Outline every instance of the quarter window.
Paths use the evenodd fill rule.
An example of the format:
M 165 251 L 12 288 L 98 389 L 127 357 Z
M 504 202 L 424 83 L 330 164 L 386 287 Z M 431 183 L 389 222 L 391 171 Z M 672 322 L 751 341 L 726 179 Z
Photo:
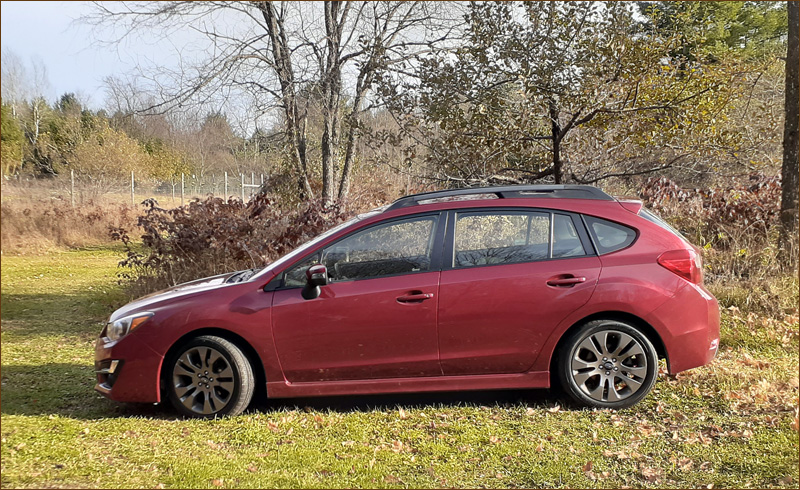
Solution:
M 589 230 L 600 255 L 610 253 L 627 247 L 632 244 L 636 237 L 636 231 L 626 226 L 599 218 L 588 216 L 583 216 L 586 222 Z
M 327 268 L 330 281 L 343 281 L 426 271 L 430 270 L 432 248 L 437 219 L 436 215 L 418 218 L 408 219 L 377 226 L 356 233 L 322 250 L 322 262 Z

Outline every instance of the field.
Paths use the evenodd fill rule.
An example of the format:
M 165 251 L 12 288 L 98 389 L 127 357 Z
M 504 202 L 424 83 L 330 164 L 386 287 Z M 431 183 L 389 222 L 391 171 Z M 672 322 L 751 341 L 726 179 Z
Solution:
M 104 319 L 126 299 L 115 275 L 120 249 L 100 247 L 39 255 L 2 256 L 2 487 L 113 487 L 176 488 L 277 487 L 681 487 L 798 487 L 798 313 L 777 319 L 725 308 L 721 350 L 714 364 L 672 377 L 661 374 L 654 392 L 639 406 L 619 412 L 578 409 L 548 390 L 369 397 L 347 397 L 257 402 L 245 415 L 213 421 L 181 420 L 168 407 L 121 405 L 109 402 L 93 392 L 93 343 Z

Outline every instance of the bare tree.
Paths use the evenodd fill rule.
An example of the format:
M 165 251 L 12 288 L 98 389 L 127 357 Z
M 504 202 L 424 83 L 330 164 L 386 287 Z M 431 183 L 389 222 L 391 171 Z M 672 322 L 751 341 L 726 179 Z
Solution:
M 422 2 L 323 2 L 322 15 L 318 15 L 319 4 L 296 2 L 141 2 L 111 6 L 97 2 L 94 14 L 83 19 L 100 27 L 111 27 L 122 34 L 111 41 L 116 42 L 135 32 L 155 31 L 163 34 L 184 26 L 205 38 L 208 57 L 195 64 L 184 63 L 178 71 L 168 72 L 161 67 L 158 74 L 140 70 L 140 78 L 150 81 L 160 101 L 142 110 L 168 111 L 194 104 L 203 104 L 214 98 L 233 97 L 244 92 L 254 96 L 263 116 L 278 108 L 286 139 L 287 153 L 298 178 L 298 189 L 303 196 L 312 197 L 309 155 L 308 94 L 317 94 L 323 121 L 320 141 L 322 177 L 322 197 L 327 201 L 346 197 L 352 169 L 354 141 L 357 137 L 358 114 L 362 112 L 377 69 L 386 68 L 424 52 L 447 37 L 447 24 L 430 13 L 448 8 Z M 352 93 L 352 103 L 345 118 L 341 117 L 343 96 Z M 342 128 L 347 123 L 343 165 L 340 150 Z M 338 193 L 335 183 L 341 167 Z

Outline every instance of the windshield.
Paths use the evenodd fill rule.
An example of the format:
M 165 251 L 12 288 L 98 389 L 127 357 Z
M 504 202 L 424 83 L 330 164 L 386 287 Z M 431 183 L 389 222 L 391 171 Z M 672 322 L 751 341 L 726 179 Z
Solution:
M 306 251 L 312 248 L 333 234 L 357 222 L 378 214 L 382 212 L 384 207 L 360 214 L 353 218 L 342 223 L 319 235 L 313 239 L 301 245 L 297 248 L 263 268 L 260 272 L 252 276 L 251 280 L 256 280 L 264 275 L 269 271 L 279 268 L 288 263 L 290 263 L 296 258 L 303 255 Z

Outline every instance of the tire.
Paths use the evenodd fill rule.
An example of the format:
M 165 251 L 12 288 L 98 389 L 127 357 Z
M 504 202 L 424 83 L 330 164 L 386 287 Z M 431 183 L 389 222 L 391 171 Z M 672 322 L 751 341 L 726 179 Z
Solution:
M 165 365 L 165 378 L 168 398 L 177 411 L 186 416 L 200 418 L 211 418 L 242 413 L 248 406 L 254 393 L 255 381 L 252 366 L 239 348 L 228 340 L 214 336 L 200 336 L 193 339 L 176 351 Z
M 644 398 L 655 384 L 658 368 L 658 358 L 654 347 L 647 337 L 633 326 L 623 322 L 612 320 L 595 320 L 585 324 L 566 338 L 558 354 L 557 369 L 559 380 L 564 391 L 579 404 L 592 407 L 614 409 L 630 407 Z

